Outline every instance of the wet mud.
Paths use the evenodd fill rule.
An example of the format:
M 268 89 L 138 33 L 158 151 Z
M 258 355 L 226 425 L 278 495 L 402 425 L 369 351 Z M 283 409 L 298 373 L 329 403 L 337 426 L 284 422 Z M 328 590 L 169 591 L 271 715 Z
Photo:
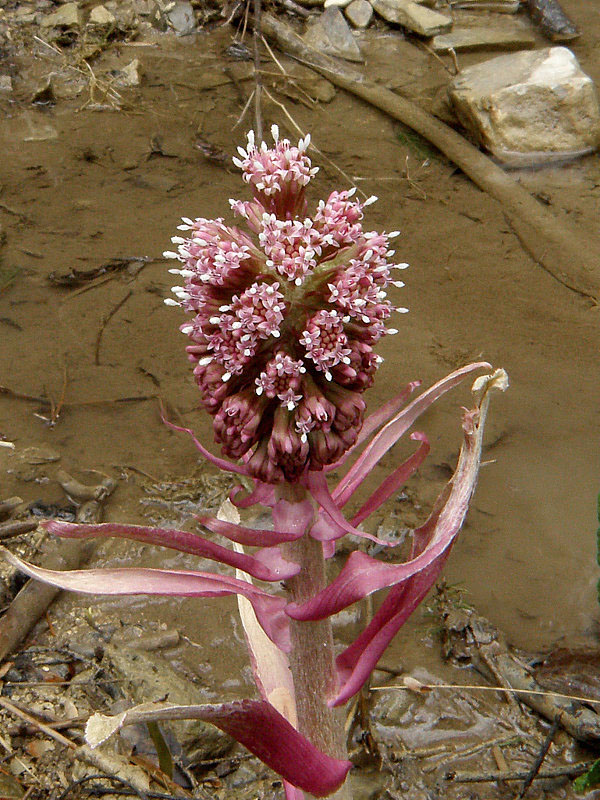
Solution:
M 68 505 L 55 478 L 60 467 L 85 480 L 93 469 L 117 478 L 118 486 L 106 508 L 105 520 L 181 524 L 200 509 L 215 510 L 229 483 L 201 463 L 190 439 L 167 429 L 160 419 L 158 398 L 205 442 L 212 442 L 210 420 L 197 409 L 198 400 L 178 329 L 183 316 L 163 303 L 173 281 L 162 255 L 181 216 L 229 216 L 228 198 L 247 194 L 229 159 L 252 123 L 251 111 L 241 116 L 253 85 L 226 50 L 234 32 L 227 25 L 180 38 L 164 33 L 114 44 L 91 60 L 92 71 L 39 41 L 11 49 L 2 63 L 13 76 L 14 92 L 0 94 L 0 444 L 0 476 L 1 496 L 19 495 L 28 503 Z M 444 574 L 449 583 L 463 586 L 469 602 L 504 631 L 511 643 L 530 651 L 597 640 L 596 498 L 599 491 L 600 372 L 598 368 L 599 308 L 566 288 L 530 260 L 504 218 L 501 207 L 426 145 L 377 110 L 302 73 L 293 86 L 277 77 L 264 100 L 263 116 L 294 138 L 288 113 L 321 151 L 312 157 L 321 168 L 311 192 L 312 202 L 352 183 L 380 201 L 367 209 L 369 226 L 402 231 L 395 243 L 399 260 L 410 262 L 405 289 L 395 290 L 392 299 L 411 308 L 379 349 L 385 360 L 367 402 L 374 409 L 415 378 L 427 385 L 470 360 L 483 359 L 507 370 L 512 386 L 490 409 L 484 464 L 470 514 Z M 234 604 L 134 598 L 120 602 L 63 597 L 51 614 L 76 627 L 87 608 L 98 625 L 131 626 L 136 635 L 174 627 L 189 637 L 170 658 L 183 670 L 201 675 L 206 697 L 212 699 L 224 679 L 233 695 L 252 691 Z M 460 406 L 468 400 L 467 388 L 444 399 L 419 422 L 432 442 L 432 455 L 387 515 L 380 514 L 373 527 L 411 527 L 423 519 L 454 464 L 460 443 Z M 366 33 L 367 71 L 393 88 L 432 109 L 448 79 L 447 66 L 415 44 L 383 29 Z M 600 190 L 600 161 L 595 154 L 565 166 L 518 173 L 519 182 L 557 214 L 579 226 L 584 249 L 586 232 L 597 225 Z M 440 674 L 439 647 L 426 616 L 418 612 L 384 660 Z M 571 46 L 585 70 L 600 86 L 600 10 L 582 0 L 562 3 L 584 35 Z M 182 559 L 128 541 L 100 544 L 93 563 L 182 565 Z M 139 87 L 121 87 L 114 77 L 137 57 L 142 77 Z M 478 718 L 471 723 L 473 736 L 493 739 L 506 733 Z M 407 734 L 406 747 L 432 745 L 430 728 Z M 51 73 L 54 77 L 52 100 L 31 101 Z M 406 450 L 400 448 L 371 476 L 374 485 Z M 464 67 L 486 57 L 472 54 L 459 58 Z

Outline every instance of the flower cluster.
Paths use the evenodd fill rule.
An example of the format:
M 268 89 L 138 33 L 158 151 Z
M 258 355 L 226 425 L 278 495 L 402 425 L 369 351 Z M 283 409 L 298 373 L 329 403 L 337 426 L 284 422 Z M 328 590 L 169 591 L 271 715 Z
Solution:
M 252 201 L 230 200 L 233 212 L 243 218 L 250 232 L 225 224 L 224 219 L 184 219 L 179 228 L 186 235 L 172 237 L 178 251 L 164 254 L 181 262 L 181 268 L 169 270 L 183 277 L 183 285 L 172 288 L 177 299 L 165 301 L 195 314 L 181 329 L 192 340 L 187 349 L 205 408 L 213 415 L 215 436 L 228 458 L 244 458 L 252 475 L 267 483 L 296 480 L 307 470 L 318 470 L 338 460 L 355 443 L 361 427 L 365 405 L 360 394 L 370 386 L 381 359 L 372 349 L 383 335 L 397 332 L 385 326 L 394 308 L 387 297 L 387 286 L 404 286 L 391 278 L 391 269 L 405 269 L 406 264 L 392 264 L 388 241 L 397 233 L 382 234 L 362 230 L 363 209 L 376 199 L 356 200 L 353 191 L 332 192 L 327 201 L 320 201 L 312 218 L 307 216 L 306 186 L 317 171 L 307 155 L 309 136 L 293 147 L 288 140 L 280 140 L 277 126 L 273 126 L 274 147 L 257 146 L 250 131 L 247 145 L 234 160 L 254 194 Z

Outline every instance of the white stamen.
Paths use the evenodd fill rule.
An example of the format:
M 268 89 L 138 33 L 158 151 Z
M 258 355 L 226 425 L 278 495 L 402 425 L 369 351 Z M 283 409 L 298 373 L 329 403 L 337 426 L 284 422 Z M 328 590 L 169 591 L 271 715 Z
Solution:
M 399 307 L 395 309 L 397 312 L 402 314 L 410 312 L 409 311 L 409 309 L 405 307 Z
M 387 236 L 389 238 L 395 238 L 400 235 L 400 231 L 395 230 L 393 231 L 388 233 Z
M 211 356 L 206 356 L 201 359 L 198 362 L 200 366 L 205 366 L 209 364 L 213 361 L 213 357 Z
M 366 200 L 365 200 L 363 204 L 365 207 L 377 202 L 378 198 L 374 195 L 372 195 Z
M 227 372 L 223 374 L 222 379 L 221 377 L 222 382 L 226 382 L 229 381 L 232 375 L 230 372 Z
M 170 306 L 180 306 L 181 304 L 177 301 L 171 298 L 167 298 L 163 301 L 165 305 Z
M 394 335 L 398 333 L 399 332 L 397 329 L 393 328 L 390 328 L 386 330 L 386 333 L 390 335 Z
M 178 259 L 179 257 L 178 253 L 176 253 L 172 251 L 164 251 L 162 255 L 163 255 L 164 258 L 171 259 Z

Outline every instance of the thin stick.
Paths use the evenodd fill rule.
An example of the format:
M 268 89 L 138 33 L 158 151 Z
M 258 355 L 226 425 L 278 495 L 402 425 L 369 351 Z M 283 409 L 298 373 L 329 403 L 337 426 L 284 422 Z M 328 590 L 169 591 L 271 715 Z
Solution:
M 395 685 L 385 686 L 375 686 L 371 687 L 371 691 L 403 690 L 408 691 L 415 691 L 419 692 L 420 689 L 428 690 L 441 689 L 458 689 L 462 690 L 466 689 L 493 692 L 511 692 L 516 694 L 533 695 L 538 695 L 550 697 L 555 697 L 587 703 L 596 705 L 600 705 L 600 699 L 596 699 L 582 696 L 565 694 L 557 692 L 528 689 L 516 689 L 512 687 L 471 685 L 451 684 L 420 684 L 419 689 L 408 686 Z
M 520 791 L 517 796 L 516 800 L 521 800 L 527 792 L 533 781 L 538 776 L 541 767 L 552 743 L 552 741 L 558 729 L 558 722 L 556 719 L 553 723 L 547 736 L 543 743 L 539 753 L 526 778 Z
M 238 119 L 232 128 L 234 129 L 240 125 L 248 110 L 255 94 L 256 89 L 254 89 L 250 95 Z
M 100 327 L 96 338 L 95 349 L 95 356 L 94 361 L 95 365 L 100 365 L 100 348 L 103 334 L 106 327 L 111 318 L 112 318 L 131 296 L 133 292 L 130 288 L 125 295 L 102 319 Z
M 449 781 L 469 783 L 476 782 L 517 781 L 524 780 L 529 775 L 529 771 L 517 771 L 513 772 L 495 771 L 478 773 L 468 772 L 456 772 L 452 771 L 446 774 L 445 779 Z M 596 761 L 588 761 L 552 768 L 548 768 L 540 772 L 536 775 L 536 779 L 549 779 L 561 777 L 573 777 L 584 773 L 589 770 Z
M 11 538 L 30 532 L 36 529 L 38 525 L 38 520 L 12 520 L 0 524 L 0 540 Z
M 263 139 L 263 128 L 261 104 L 262 86 L 262 81 L 260 71 L 260 54 L 259 45 L 261 37 L 261 0 L 254 0 L 254 17 L 253 34 L 254 56 L 255 84 L 255 115 L 256 137 L 259 144 Z
M 46 725 L 34 717 L 18 708 L 5 698 L 0 695 L 0 705 L 12 714 L 31 724 L 44 733 L 70 749 L 76 750 L 78 745 L 55 730 Z
M 298 133 L 304 138 L 306 135 L 287 110 L 284 104 L 274 98 L 268 90 L 263 87 L 264 92 L 274 104 L 281 108 L 283 112 Z M 317 147 L 311 142 L 310 148 L 315 150 L 319 155 L 323 159 L 338 172 L 350 183 L 354 183 L 353 179 L 339 167 L 330 159 Z M 367 199 L 368 195 L 358 188 L 358 193 Z

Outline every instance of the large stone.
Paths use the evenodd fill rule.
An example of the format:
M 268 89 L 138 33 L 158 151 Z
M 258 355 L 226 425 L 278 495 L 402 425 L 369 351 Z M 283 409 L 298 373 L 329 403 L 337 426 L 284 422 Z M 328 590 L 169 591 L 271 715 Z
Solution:
M 452 19 L 410 0 L 371 0 L 371 4 L 376 12 L 388 22 L 400 25 L 417 34 L 426 37 L 430 37 L 447 31 L 452 28 Z
M 54 12 L 48 15 L 41 20 L 41 28 L 75 28 L 80 26 L 81 22 L 81 13 L 76 2 L 70 2 L 62 6 Z
M 527 30 L 518 27 L 507 29 L 480 27 L 472 27 L 468 28 L 455 28 L 449 33 L 435 36 L 431 43 L 432 49 L 437 52 L 447 52 L 451 49 L 458 51 L 492 50 L 496 49 L 511 50 L 519 50 L 530 49 L 535 46 L 535 39 L 532 33 Z
M 346 17 L 355 28 L 364 29 L 369 25 L 373 16 L 373 9 L 368 0 L 352 0 L 352 2 L 346 7 L 345 12 Z
M 501 56 L 463 70 L 454 80 L 449 89 L 450 97 L 455 111 L 462 124 L 474 134 L 480 143 L 500 161 L 513 166 L 539 164 L 577 157 L 593 151 L 600 143 L 600 108 L 593 80 L 583 72 L 571 51 L 562 46 L 542 50 Z
M 351 30 L 338 7 L 332 6 L 324 10 L 322 14 L 307 30 L 304 36 L 305 43 L 324 53 L 340 57 L 351 61 L 362 62 L 363 57 L 359 47 L 355 40 Z

